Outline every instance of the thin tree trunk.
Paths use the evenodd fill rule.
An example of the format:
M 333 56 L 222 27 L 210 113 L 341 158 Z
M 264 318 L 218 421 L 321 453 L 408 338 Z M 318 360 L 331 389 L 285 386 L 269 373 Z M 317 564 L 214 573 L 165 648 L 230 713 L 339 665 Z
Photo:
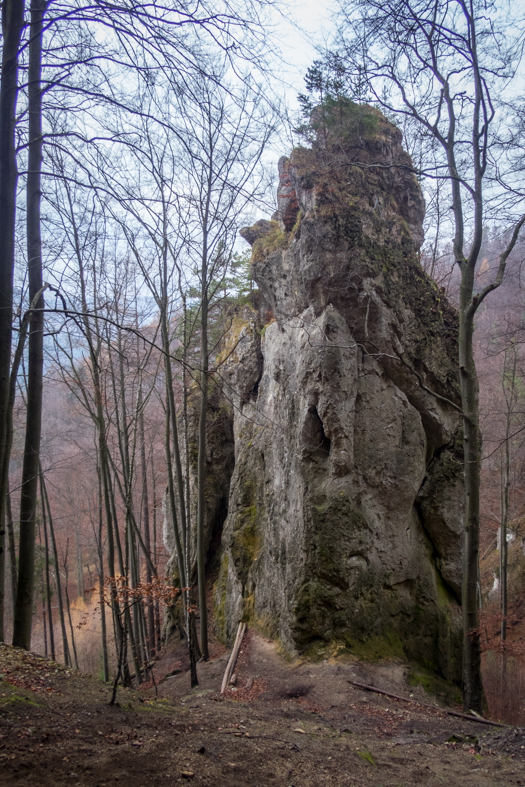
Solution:
M 506 394 L 505 389 L 506 363 L 504 365 L 504 390 L 507 407 L 505 429 L 504 456 L 504 466 L 501 510 L 500 577 L 501 609 L 501 640 L 504 644 L 507 638 L 508 586 L 507 570 L 508 566 L 508 554 L 507 531 L 509 516 L 509 499 L 511 472 L 510 457 L 510 442 L 512 411 L 515 394 L 517 356 L 515 348 L 513 348 L 513 362 L 510 380 L 510 392 Z M 508 356 L 505 352 L 505 361 Z
M 84 580 L 83 566 L 82 555 L 82 547 L 80 538 L 80 534 L 78 531 L 75 533 L 76 541 L 77 573 L 77 597 L 84 600 L 85 591 Z
M 462 598 L 463 616 L 463 694 L 464 706 L 466 710 L 472 709 L 479 713 L 483 711 L 483 689 L 481 675 L 481 659 L 480 632 L 478 608 L 479 536 L 479 496 L 481 449 L 481 438 L 479 427 L 478 383 L 473 353 L 473 319 L 467 313 L 467 307 L 471 300 L 463 282 L 462 287 L 462 299 L 468 298 L 467 302 L 460 305 L 460 330 L 459 334 L 460 378 L 463 419 L 464 451 L 464 473 L 466 501 L 465 524 L 464 564 Z
M 13 302 L 13 283 L 15 252 L 15 228 L 17 176 L 15 128 L 16 106 L 18 91 L 18 61 L 21 38 L 24 22 L 24 0 L 4 0 L 1 7 L 2 25 L 2 67 L 0 81 L 0 370 L 0 641 L 4 642 L 5 559 L 5 527 L 7 487 L 8 449 L 8 417 L 10 390 L 10 378 Z
M 58 554 L 55 535 L 54 528 L 44 476 L 41 473 L 41 481 L 44 497 L 43 505 L 45 504 L 47 508 L 48 520 L 54 559 L 59 615 L 61 627 L 64 658 L 65 665 L 68 666 L 72 665 L 67 636 L 63 603 L 59 566 Z
M 13 613 L 14 616 L 14 607 L 16 600 L 17 574 L 16 546 L 13 519 L 9 486 L 7 482 L 6 497 L 6 521 L 8 537 L 8 544 L 10 563 L 11 588 Z
M 108 648 L 107 643 L 107 628 L 105 607 L 104 584 L 103 561 L 103 556 L 100 552 L 99 557 L 99 598 L 101 621 L 101 637 L 102 645 L 103 667 L 103 680 L 106 684 L 109 680 Z
M 109 674 L 106 619 L 105 608 L 105 597 L 104 590 L 105 586 L 104 567 L 103 543 L 102 539 L 103 535 L 103 498 L 101 474 L 99 461 L 97 461 L 98 495 L 98 535 L 97 542 L 98 562 L 99 584 L 99 598 L 101 622 L 101 637 L 103 664 L 103 679 L 106 684 L 109 680 Z
M 198 463 L 198 499 L 197 522 L 197 558 L 200 625 L 200 646 L 203 661 L 209 660 L 207 612 L 204 541 L 205 497 L 206 443 L 206 429 L 208 398 L 208 342 L 207 335 L 208 325 L 207 270 L 203 263 L 203 291 L 201 299 L 201 368 L 200 378 L 201 398 L 201 404 L 199 424 Z
M 193 634 L 189 616 L 190 600 L 189 596 L 190 592 L 189 587 L 191 580 L 189 573 L 190 567 L 185 565 L 185 560 L 187 545 L 190 536 L 189 531 L 189 523 L 186 518 L 185 492 L 177 425 L 177 420 L 173 384 L 173 377 L 168 326 L 167 295 L 167 261 L 164 255 L 164 282 L 161 309 L 161 333 L 164 358 L 166 393 L 167 397 L 166 420 L 166 437 L 165 446 L 167 463 L 169 502 L 171 512 L 178 564 L 184 603 L 186 629 L 190 662 L 191 686 L 197 686 L 198 682 Z M 181 526 L 181 536 L 178 529 L 172 459 L 172 447 L 175 461 L 177 488 Z
M 505 454 L 502 497 L 502 508 L 500 534 L 500 578 L 501 610 L 501 641 L 504 643 L 507 637 L 507 617 L 508 611 L 507 588 L 507 576 L 508 554 L 507 533 L 509 502 L 510 472 L 509 429 L 509 418 L 507 418 L 507 430 L 504 449 Z
M 44 640 L 44 654 L 47 659 L 48 655 L 48 639 L 47 635 L 46 612 L 46 603 L 44 591 L 44 587 L 43 576 L 42 578 L 42 612 L 43 618 Z
M 142 522 L 144 537 L 144 543 L 149 554 L 151 557 L 150 523 L 149 516 L 149 502 L 147 476 L 147 469 L 145 441 L 144 416 L 142 410 L 140 416 L 141 444 L 142 495 Z M 155 654 L 155 634 L 154 611 L 153 599 L 150 594 L 147 601 L 147 641 L 150 660 Z M 149 564 L 146 560 L 146 583 L 151 586 L 153 576 Z
M 49 626 L 49 635 L 51 655 L 52 660 L 56 662 L 56 657 L 53 625 L 51 600 L 52 596 L 50 574 L 50 564 L 49 543 L 47 525 L 47 515 L 42 483 L 42 476 L 40 476 L 41 501 L 42 505 L 42 516 L 44 533 L 45 553 L 46 596 L 47 598 L 47 603 Z
M 507 691 L 507 659 L 506 648 L 508 604 L 508 548 L 507 535 L 509 515 L 509 497 L 511 473 L 510 458 L 510 445 L 511 423 L 515 389 L 517 356 L 515 348 L 513 348 L 513 363 L 510 381 L 510 390 L 507 396 L 505 389 L 506 366 L 507 352 L 505 352 L 504 374 L 503 383 L 507 407 L 505 429 L 504 456 L 500 537 L 500 594 L 501 616 L 501 629 L 500 633 L 502 646 L 501 651 L 501 693 L 504 698 Z
M 157 502 L 155 476 L 155 472 L 153 456 L 152 455 L 151 462 L 152 483 L 153 497 L 153 562 L 156 567 L 157 565 Z M 161 649 L 161 632 L 160 605 L 158 600 L 156 597 L 154 606 L 155 618 L 155 647 L 156 653 L 159 653 Z
M 168 408 L 166 414 L 166 449 L 168 480 L 168 490 L 170 510 L 171 511 L 181 585 L 182 593 L 184 601 L 185 619 L 190 663 L 190 680 L 192 688 L 198 684 L 198 678 L 197 674 L 193 632 L 190 616 L 189 590 L 185 567 L 184 552 L 180 541 L 177 523 L 177 518 L 171 456 L 170 440 L 172 431 L 170 427 L 171 423 L 170 408 Z M 179 497 L 181 510 L 184 506 L 184 497 Z
M 127 574 L 118 524 L 115 500 L 111 478 L 108 466 L 108 484 L 114 531 L 114 540 L 116 544 L 119 565 L 120 575 L 125 577 Z M 136 659 L 129 607 L 127 603 L 127 599 L 124 599 L 124 617 L 125 625 L 120 624 L 120 630 L 117 626 L 117 630 L 125 637 L 124 631 L 127 632 L 126 636 L 129 636 L 132 647 L 132 658 Z M 127 647 L 124 648 L 126 656 L 123 665 L 124 683 L 128 686 L 132 685 L 131 677 L 127 660 Z
M 123 573 L 133 589 L 137 586 L 135 551 L 135 543 L 132 520 L 133 516 L 132 505 L 133 466 L 130 451 L 128 431 L 124 361 L 121 331 L 118 331 L 118 381 L 120 394 L 118 398 L 116 387 L 117 381 L 110 352 L 112 379 L 114 390 L 115 402 L 120 401 L 120 408 L 116 408 L 118 442 L 122 465 L 122 469 L 124 481 L 123 495 L 125 508 L 125 537 L 126 559 Z M 128 619 L 128 630 L 136 677 L 139 684 L 142 682 L 141 667 L 144 661 L 141 651 L 140 632 L 137 603 L 133 603 L 131 612 L 126 598 L 125 607 L 125 613 Z
M 71 640 L 73 650 L 75 666 L 78 671 L 79 668 L 78 657 L 74 635 L 74 631 L 72 622 L 70 606 L 70 601 L 68 589 L 68 580 L 69 576 L 67 560 L 68 560 L 68 549 L 66 549 L 66 553 L 64 561 L 65 579 L 64 587 L 65 587 L 66 602 L 68 617 L 69 624 L 70 628 Z
M 117 659 L 120 659 L 123 649 L 122 639 L 124 635 L 122 626 L 120 605 L 118 599 L 114 580 L 116 576 L 115 565 L 114 534 L 113 518 L 114 508 L 110 484 L 109 469 L 107 466 L 107 447 L 105 439 L 105 430 L 102 419 L 102 428 L 99 428 L 99 457 L 104 495 L 106 514 L 106 521 L 108 544 L 108 567 L 110 579 L 110 594 L 115 634 L 115 645 L 117 653 Z M 101 404 L 99 404 L 97 409 L 101 409 Z
M 146 660 L 141 620 L 142 609 L 138 599 L 136 599 L 132 609 L 133 627 L 133 632 L 136 648 L 138 663 L 142 666 Z M 136 590 L 139 581 L 137 567 L 137 551 L 132 529 L 128 526 L 129 552 L 129 563 L 131 587 Z M 138 681 L 141 682 L 140 671 L 139 669 Z
M 132 619 L 129 604 L 129 600 L 126 594 L 124 599 L 126 623 L 132 654 L 133 664 L 137 681 L 140 684 L 142 680 L 141 661 L 135 637 L 132 626 Z
M 48 653 L 48 648 L 47 625 L 46 617 L 45 594 L 45 584 L 44 580 L 45 574 L 45 561 L 41 569 L 40 583 L 41 587 L 41 596 L 42 612 L 43 624 L 44 646 L 44 654 L 47 659 Z M 39 550 L 42 551 L 42 532 L 39 522 L 38 533 Z M 36 604 L 35 602 L 35 615 L 37 615 Z
M 181 282 L 178 283 L 182 296 L 183 306 L 183 428 L 185 464 L 185 491 L 186 511 L 188 536 L 186 540 L 186 547 L 184 556 L 189 587 L 186 592 L 186 604 L 189 609 L 192 604 L 191 599 L 192 570 L 191 561 L 191 508 L 190 485 L 190 456 L 189 433 L 188 381 L 187 368 L 189 341 L 187 305 L 186 298 Z M 194 685 L 193 681 L 197 681 L 196 663 L 202 656 L 197 633 L 195 615 L 192 611 L 188 616 L 188 645 L 190 652 L 190 662 L 192 686 Z

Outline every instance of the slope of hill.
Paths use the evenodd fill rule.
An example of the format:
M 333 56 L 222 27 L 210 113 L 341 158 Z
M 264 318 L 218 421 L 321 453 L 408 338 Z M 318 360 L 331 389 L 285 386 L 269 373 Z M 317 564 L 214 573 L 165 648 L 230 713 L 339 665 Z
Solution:
M 410 687 L 427 676 L 410 674 L 408 666 L 399 661 L 377 664 L 331 658 L 321 662 L 285 661 L 270 641 L 250 633 L 243 645 L 237 671 L 237 684 L 222 697 L 219 693 L 227 653 L 199 666 L 201 685 L 191 693 L 183 662 L 177 675 L 162 679 L 163 672 L 185 656 L 183 649 L 170 651 L 155 667 L 158 696 L 153 686 L 139 692 L 119 689 L 117 706 L 109 707 L 110 689 L 92 677 L 71 671 L 38 656 L 6 646 L 0 647 L 0 767 L 3 785 L 72 785 L 96 787 L 118 784 L 135 787 L 153 784 L 163 787 L 186 783 L 209 785 L 259 787 L 270 784 L 299 787 L 335 787 L 439 785 L 505 786 L 524 784 L 525 730 L 490 726 L 450 716 L 420 685 Z M 413 699 L 410 703 L 382 696 L 353 687 L 348 680 L 367 683 Z

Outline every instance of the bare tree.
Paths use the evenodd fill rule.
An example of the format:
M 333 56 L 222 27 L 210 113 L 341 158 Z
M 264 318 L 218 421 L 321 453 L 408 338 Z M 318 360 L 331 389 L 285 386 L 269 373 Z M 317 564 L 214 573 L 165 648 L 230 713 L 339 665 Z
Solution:
M 33 612 L 36 516 L 40 459 L 40 447 L 42 419 L 43 353 L 44 311 L 41 228 L 40 208 L 41 204 L 42 132 L 42 89 L 41 82 L 42 60 L 42 48 L 45 0 L 31 0 L 31 15 L 28 78 L 28 170 L 26 186 L 27 206 L 27 242 L 28 290 L 29 300 L 33 307 L 29 323 L 26 427 L 21 490 L 18 580 L 13 629 L 13 645 L 30 649 Z
M 183 164 L 188 176 L 190 200 L 197 219 L 189 255 L 191 261 L 195 257 L 195 267 L 198 272 L 200 295 L 198 307 L 200 314 L 200 351 L 198 377 L 201 397 L 198 433 L 197 490 L 197 519 L 196 526 L 201 648 L 204 660 L 209 658 L 206 592 L 204 527 L 205 514 L 206 427 L 208 400 L 210 355 L 214 348 L 208 340 L 210 315 L 225 288 L 224 283 L 230 272 L 234 245 L 240 222 L 248 207 L 264 196 L 265 184 L 261 167 L 261 157 L 275 129 L 272 115 L 267 108 L 261 115 L 259 91 L 244 89 L 232 97 L 226 90 L 219 93 L 210 81 L 200 80 L 191 86 L 188 97 L 196 110 L 185 113 L 185 153 Z M 225 83 L 225 73 L 220 82 Z
M 0 81 L 0 203 L 1 207 L 0 214 L 0 642 L 4 639 L 5 541 L 5 525 L 8 481 L 8 431 L 13 303 L 13 284 L 15 257 L 15 229 L 17 173 L 15 142 L 15 122 L 18 88 L 19 51 L 24 23 L 24 0 L 5 0 L 1 7 L 2 33 L 2 67 Z

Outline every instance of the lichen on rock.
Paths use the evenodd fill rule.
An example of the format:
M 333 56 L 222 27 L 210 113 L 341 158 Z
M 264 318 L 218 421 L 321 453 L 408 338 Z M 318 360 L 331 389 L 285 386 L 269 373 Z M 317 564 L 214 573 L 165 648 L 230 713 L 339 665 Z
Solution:
M 219 633 L 230 641 L 241 618 L 262 626 L 294 654 L 337 643 L 349 652 L 405 656 L 452 679 L 460 679 L 460 607 L 463 490 L 457 366 L 457 322 L 454 309 L 418 264 L 417 251 L 423 239 L 424 202 L 399 130 L 374 109 L 350 104 L 313 149 L 300 148 L 279 162 L 280 185 L 277 215 L 243 236 L 253 243 L 252 272 L 261 294 L 258 312 L 248 307 L 239 318 L 220 372 L 234 408 L 235 461 L 222 540 L 223 561 L 215 595 Z

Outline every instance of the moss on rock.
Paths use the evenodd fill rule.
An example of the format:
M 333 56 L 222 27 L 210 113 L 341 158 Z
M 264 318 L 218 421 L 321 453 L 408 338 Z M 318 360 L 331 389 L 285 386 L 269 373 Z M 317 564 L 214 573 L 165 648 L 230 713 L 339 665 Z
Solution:
M 408 673 L 407 680 L 410 686 L 416 687 L 421 685 L 427 693 L 436 697 L 448 705 L 455 703 L 461 704 L 462 698 L 461 693 L 457 685 L 440 677 L 433 671 L 423 669 L 419 667 L 412 667 Z
M 234 563 L 237 575 L 244 586 L 247 582 L 249 570 L 259 555 L 261 547 L 261 540 L 257 520 L 257 507 L 253 504 L 239 510 L 236 514 L 230 546 L 231 555 Z
M 225 552 L 222 556 L 218 578 L 213 589 L 214 609 L 214 620 L 216 633 L 220 640 L 224 641 L 226 637 L 227 624 L 226 615 L 226 607 L 228 584 L 229 556 Z
M 256 240 L 253 246 L 252 257 L 252 264 L 256 263 L 273 252 L 287 247 L 290 240 L 290 234 L 283 231 L 277 221 L 272 221 L 271 231 L 263 237 Z

